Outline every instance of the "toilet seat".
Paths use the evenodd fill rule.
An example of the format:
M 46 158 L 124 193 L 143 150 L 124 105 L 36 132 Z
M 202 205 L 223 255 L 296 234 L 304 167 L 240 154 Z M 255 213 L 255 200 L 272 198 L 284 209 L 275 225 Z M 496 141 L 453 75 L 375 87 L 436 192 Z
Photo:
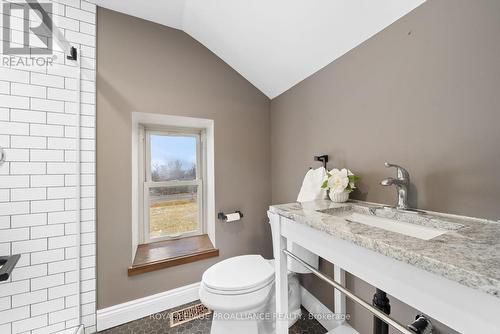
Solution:
M 213 294 L 230 295 L 239 295 L 251 293 L 267 287 L 274 281 L 274 268 L 271 262 L 258 255 L 243 255 L 224 260 L 214 265 L 205 271 L 202 277 L 202 282 L 205 289 Z
M 261 308 L 265 305 L 266 300 L 268 300 L 274 288 L 274 282 L 272 282 L 267 285 L 257 290 L 238 294 L 226 294 L 211 290 L 201 283 L 199 291 L 199 296 L 204 305 L 211 309 L 221 312 L 251 312 Z

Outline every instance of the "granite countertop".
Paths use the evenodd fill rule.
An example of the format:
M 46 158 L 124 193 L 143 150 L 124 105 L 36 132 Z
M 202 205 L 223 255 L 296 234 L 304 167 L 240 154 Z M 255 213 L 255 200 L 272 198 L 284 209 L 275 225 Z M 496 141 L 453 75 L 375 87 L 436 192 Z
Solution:
M 382 205 L 356 201 L 341 204 L 334 203 L 328 200 L 320 200 L 312 202 L 283 204 L 270 206 L 270 211 L 293 220 L 370 250 L 409 264 L 467 286 L 500 298 L 500 222 L 475 218 L 437 213 L 426 212 L 419 216 L 437 218 L 449 226 L 446 233 L 429 240 L 424 240 L 354 222 L 347 221 L 341 217 L 333 215 L 320 211 L 344 207 L 354 204 L 382 208 Z M 422 219 L 416 224 L 427 225 L 432 224 L 433 219 Z

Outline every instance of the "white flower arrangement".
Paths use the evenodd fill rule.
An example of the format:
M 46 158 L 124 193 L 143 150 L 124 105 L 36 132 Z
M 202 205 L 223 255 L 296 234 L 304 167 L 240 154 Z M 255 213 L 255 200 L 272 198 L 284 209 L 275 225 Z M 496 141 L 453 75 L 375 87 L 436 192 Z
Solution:
M 344 192 L 351 193 L 356 187 L 356 182 L 359 181 L 360 177 L 353 174 L 350 170 L 344 168 L 340 170 L 336 169 L 333 169 L 327 173 L 327 178 L 322 184 L 321 188 L 331 190 L 329 191 L 337 194 Z

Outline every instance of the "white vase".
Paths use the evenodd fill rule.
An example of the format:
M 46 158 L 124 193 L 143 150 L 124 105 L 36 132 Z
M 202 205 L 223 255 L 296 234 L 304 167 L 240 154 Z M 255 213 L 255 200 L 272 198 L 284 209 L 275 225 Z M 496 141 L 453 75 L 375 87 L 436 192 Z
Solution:
M 340 193 L 335 193 L 331 191 L 329 193 L 330 200 L 336 203 L 342 203 L 346 202 L 349 198 L 349 192 L 344 191 Z

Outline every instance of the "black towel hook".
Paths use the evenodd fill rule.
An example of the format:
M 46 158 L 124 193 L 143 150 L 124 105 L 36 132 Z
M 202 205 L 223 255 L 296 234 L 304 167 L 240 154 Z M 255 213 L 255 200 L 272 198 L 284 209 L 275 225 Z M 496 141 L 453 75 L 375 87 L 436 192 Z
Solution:
M 329 160 L 329 156 L 327 155 L 321 155 L 317 156 L 314 156 L 314 161 L 321 161 L 323 163 L 323 167 L 326 169 L 327 168 L 327 164 Z

